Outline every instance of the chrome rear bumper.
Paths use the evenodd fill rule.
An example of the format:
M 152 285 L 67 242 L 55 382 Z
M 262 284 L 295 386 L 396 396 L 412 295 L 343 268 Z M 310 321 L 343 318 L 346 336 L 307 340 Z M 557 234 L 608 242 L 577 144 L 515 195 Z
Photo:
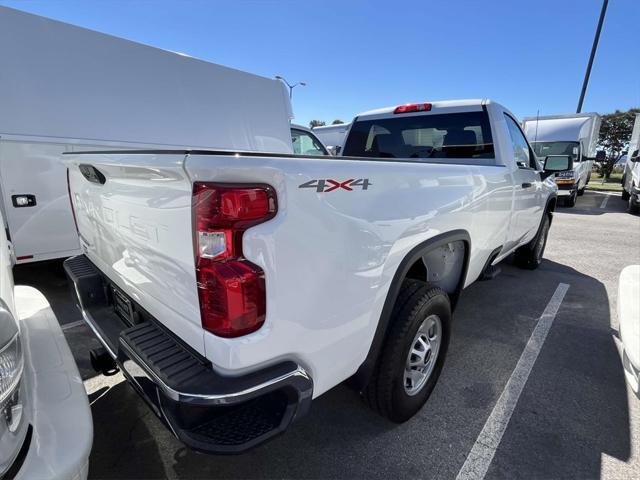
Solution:
M 87 323 L 134 387 L 148 403 L 154 412 L 180 440 L 193 449 L 210 453 L 240 453 L 261 443 L 286 430 L 293 421 L 307 412 L 311 403 L 313 388 L 312 379 L 300 365 L 287 361 L 238 377 L 222 376 L 214 370 L 210 362 L 185 344 L 128 297 L 136 323 L 128 322 L 115 311 L 110 280 L 95 267 L 85 255 L 65 260 L 65 269 L 74 289 L 76 303 Z

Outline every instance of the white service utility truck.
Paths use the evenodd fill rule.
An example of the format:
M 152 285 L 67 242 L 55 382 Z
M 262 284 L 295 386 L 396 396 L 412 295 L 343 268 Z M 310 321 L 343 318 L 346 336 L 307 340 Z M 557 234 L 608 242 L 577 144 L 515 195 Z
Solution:
M 278 80 L 266 81 L 259 77 L 196 59 L 0 6 L 0 209 L 6 218 L 4 227 L 14 247 L 18 263 L 64 258 L 81 252 L 69 202 L 65 167 L 61 161 L 61 153 L 92 149 L 145 149 L 247 147 L 244 135 L 248 134 L 253 147 L 266 151 L 291 152 L 291 138 L 281 137 L 283 126 L 271 124 L 273 109 L 289 109 L 288 94 Z M 228 129 L 220 119 L 227 118 L 230 125 L 250 116 L 263 125 L 255 131 L 243 132 Z M 234 84 L 245 93 L 231 102 L 219 97 L 219 84 Z
M 622 185 L 623 186 L 622 199 L 628 202 L 628 212 L 635 214 L 640 213 L 640 114 L 636 114 L 633 128 L 628 150 L 628 157 L 623 174 Z
M 564 206 L 571 207 L 575 205 L 577 197 L 582 195 L 590 179 L 591 173 L 596 156 L 597 144 L 599 136 L 601 121 L 600 115 L 596 113 L 583 113 L 579 114 L 555 115 L 550 116 L 528 117 L 523 120 L 523 128 L 537 156 L 542 159 L 550 155 L 571 155 L 574 167 L 570 170 L 556 175 L 559 197 L 563 197 Z
M 104 345 L 104 352 L 93 352 L 96 366 L 110 370 L 115 362 L 154 411 L 187 446 L 206 452 L 226 453 L 244 451 L 281 432 L 309 409 L 310 401 L 348 378 L 375 410 L 397 423 L 411 418 L 427 400 L 442 369 L 451 331 L 452 312 L 462 290 L 480 277 L 496 273 L 492 266 L 514 252 L 517 263 L 528 270 L 540 266 L 556 201 L 555 171 L 571 169 L 571 155 L 548 157 L 544 172 L 513 114 L 489 99 L 411 104 L 363 113 L 354 119 L 341 157 L 299 155 L 256 147 L 255 134 L 271 145 L 284 145 L 289 139 L 287 109 L 270 110 L 269 131 L 252 115 L 218 118 L 222 127 L 247 141 L 240 149 L 234 141 L 219 150 L 89 152 L 66 155 L 71 196 L 83 254 L 64 263 L 84 318 Z M 237 84 L 213 86 L 225 101 L 234 102 L 246 94 Z M 273 104 L 279 103 L 280 93 L 273 90 Z
M 350 126 L 349 122 L 344 124 L 338 124 L 326 126 L 322 126 L 313 128 L 313 131 L 323 144 L 335 155 L 339 154 Z

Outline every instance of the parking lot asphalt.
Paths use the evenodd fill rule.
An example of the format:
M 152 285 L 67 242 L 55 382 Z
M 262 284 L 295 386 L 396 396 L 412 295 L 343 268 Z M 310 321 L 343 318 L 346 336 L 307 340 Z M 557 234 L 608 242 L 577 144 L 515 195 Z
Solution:
M 88 350 L 98 345 L 74 308 L 59 262 L 19 266 L 15 270 L 16 284 L 32 284 L 44 292 L 58 316 L 77 361 L 92 403 L 95 435 L 90 464 L 90 478 L 456 478 L 473 448 L 492 451 L 479 478 L 589 478 L 623 479 L 640 478 L 640 401 L 626 386 L 620 359 L 616 310 L 618 275 L 625 265 L 640 264 L 640 217 L 629 215 L 618 194 L 587 192 L 572 209 L 557 208 L 542 266 L 534 272 L 521 270 L 506 261 L 501 264 L 502 273 L 492 280 L 477 282 L 464 291 L 455 314 L 452 337 L 443 373 L 429 401 L 417 416 L 400 426 L 389 422 L 369 411 L 354 392 L 342 384 L 315 400 L 310 413 L 282 436 L 243 455 L 231 457 L 202 456 L 187 449 L 170 434 L 119 374 L 110 377 L 96 376 L 88 363 Z M 552 323 L 527 376 L 522 379 L 519 360 L 559 284 L 569 285 L 554 318 L 544 317 Z M 504 433 L 491 445 L 483 445 L 485 424 Z M 520 397 L 510 398 L 514 379 L 524 383 Z M 502 415 L 503 401 L 514 406 L 510 417 Z

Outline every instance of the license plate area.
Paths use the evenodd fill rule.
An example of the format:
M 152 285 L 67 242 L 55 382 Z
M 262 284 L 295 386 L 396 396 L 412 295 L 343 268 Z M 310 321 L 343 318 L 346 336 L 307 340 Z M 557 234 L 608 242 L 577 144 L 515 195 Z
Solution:
M 126 296 L 126 295 L 119 290 L 115 286 L 111 285 L 111 289 L 113 302 L 113 307 L 115 312 L 127 325 L 132 326 L 134 325 L 133 316 L 133 310 L 131 302 Z

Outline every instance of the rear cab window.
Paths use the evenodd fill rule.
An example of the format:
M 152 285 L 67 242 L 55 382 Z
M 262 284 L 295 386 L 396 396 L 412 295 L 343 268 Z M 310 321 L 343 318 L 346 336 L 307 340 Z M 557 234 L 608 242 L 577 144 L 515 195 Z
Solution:
M 414 115 L 396 114 L 392 117 L 385 116 L 384 118 L 356 120 L 351 127 L 343 152 L 344 156 L 421 159 L 448 158 L 495 159 L 494 148 L 488 113 L 484 110 L 452 113 L 435 113 Z

